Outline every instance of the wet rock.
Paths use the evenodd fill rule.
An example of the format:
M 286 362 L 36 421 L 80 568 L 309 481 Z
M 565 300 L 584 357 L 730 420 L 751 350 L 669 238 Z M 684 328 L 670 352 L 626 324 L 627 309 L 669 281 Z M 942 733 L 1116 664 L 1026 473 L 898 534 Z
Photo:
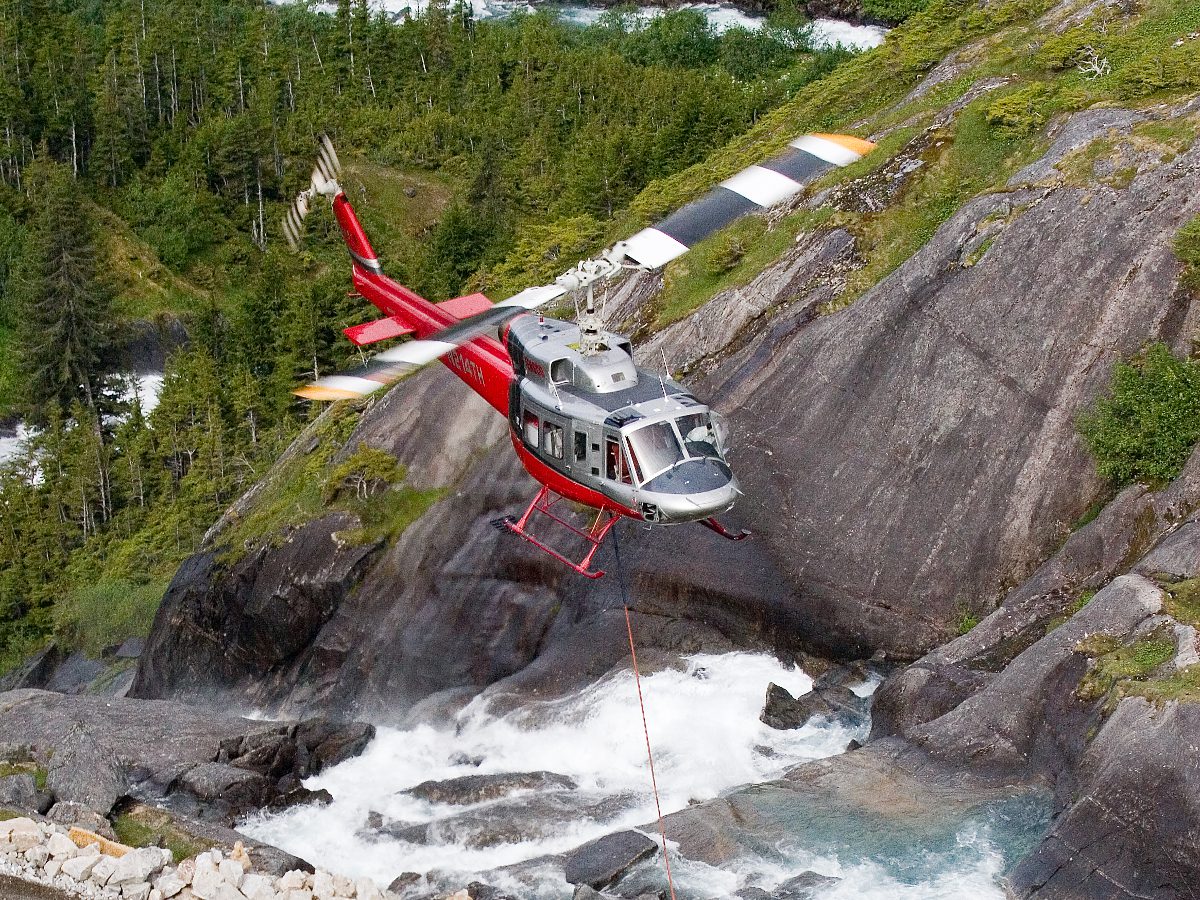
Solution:
M 785 689 L 772 683 L 768 686 L 766 700 L 759 720 L 771 727 L 779 729 L 792 729 L 801 727 L 815 716 L 845 724 L 857 724 L 865 722 L 870 706 L 870 698 L 860 698 L 847 688 L 835 686 L 812 690 L 796 699 Z
M 226 814 L 235 816 L 242 812 L 262 808 L 275 796 L 274 782 L 266 776 L 222 763 L 206 763 L 191 768 L 180 777 L 177 788 L 192 795 L 202 804 L 209 806 L 219 805 Z
M 808 900 L 824 889 L 830 887 L 840 881 L 839 877 L 823 875 L 812 871 L 802 873 L 787 880 L 780 884 L 776 891 L 786 900 Z
M 615 882 L 635 864 L 654 855 L 659 847 L 650 837 L 635 831 L 623 831 L 602 837 L 583 845 L 566 856 L 564 867 L 564 875 L 569 884 L 584 884 L 599 890 Z
M 423 877 L 421 874 L 413 872 L 405 872 L 394 878 L 388 887 L 388 890 L 395 893 L 401 893 L 406 889 L 420 883 Z
M 471 775 L 438 781 L 426 781 L 400 793 L 433 803 L 464 805 L 480 803 L 502 797 L 517 791 L 557 788 L 576 789 L 576 784 L 571 778 L 546 771 L 523 773 L 506 773 L 491 775 Z
M 517 900 L 517 898 L 499 888 L 480 882 L 471 882 L 467 887 L 467 891 L 471 900 Z
M 1154 897 L 1183 897 L 1192 892 L 1200 873 L 1200 845 L 1195 841 L 1197 814 L 1200 804 L 1200 773 L 1183 748 L 1195 745 L 1200 736 L 1200 707 L 1186 703 L 1157 706 L 1141 698 L 1125 698 L 1119 704 L 1086 751 L 1078 767 L 1079 783 L 1071 802 L 1036 849 L 1010 875 L 1010 891 L 1017 898 Z

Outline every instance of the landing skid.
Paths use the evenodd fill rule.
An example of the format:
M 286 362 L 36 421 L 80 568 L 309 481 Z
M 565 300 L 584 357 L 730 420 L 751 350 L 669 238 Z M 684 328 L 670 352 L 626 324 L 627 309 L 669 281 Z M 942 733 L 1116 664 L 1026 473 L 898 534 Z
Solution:
M 743 529 L 738 533 L 731 532 L 714 517 L 710 517 L 699 522 L 701 524 L 725 538 L 732 541 L 741 541 L 751 536 L 751 532 L 747 530 Z
M 585 531 L 572 524 L 554 512 L 554 507 L 565 499 L 547 487 L 543 487 L 522 516 L 518 519 L 512 515 L 493 520 L 492 525 L 498 529 L 508 531 L 524 539 L 578 573 L 590 579 L 599 579 L 606 572 L 589 568 L 596 552 L 619 517 L 613 513 L 600 510 L 590 528 Z M 583 539 L 590 548 L 581 561 L 575 562 L 526 530 L 534 513 L 540 513 Z

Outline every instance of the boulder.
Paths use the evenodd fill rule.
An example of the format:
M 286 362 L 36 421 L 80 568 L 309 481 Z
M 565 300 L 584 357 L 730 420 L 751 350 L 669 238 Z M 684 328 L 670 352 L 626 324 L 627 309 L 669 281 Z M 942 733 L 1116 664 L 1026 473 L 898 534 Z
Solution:
M 600 889 L 612 884 L 637 863 L 654 855 L 658 850 L 658 844 L 652 839 L 637 831 L 624 831 L 604 836 L 583 845 L 567 855 L 564 862 L 564 876 L 569 884 L 581 884 Z
M 786 900 L 807 900 L 818 895 L 821 891 L 832 886 L 842 879 L 835 876 L 823 875 L 812 871 L 808 871 L 788 879 L 781 883 L 777 889 L 777 893 Z
M 183 813 L 224 823 L 298 789 L 300 779 L 361 750 L 375 733 L 372 726 L 361 724 L 255 722 L 176 702 L 61 695 L 44 691 L 24 690 L 0 694 L 0 730 L 35 747 L 40 757 L 49 759 L 47 784 L 59 801 L 49 815 L 58 822 L 98 828 L 120 798 L 166 801 Z
M 36 810 L 40 803 L 39 794 L 34 777 L 30 774 L 21 773 L 0 777 L 0 806 L 28 810 Z
M 122 886 L 129 884 L 147 882 L 164 867 L 163 852 L 157 848 L 144 848 L 130 851 L 118 859 L 116 868 L 110 878 L 108 884 L 116 886 Z
M 846 687 L 838 686 L 817 687 L 798 698 L 792 696 L 786 689 L 772 683 L 768 686 L 766 698 L 760 720 L 772 728 L 781 729 L 792 729 L 802 727 L 814 716 L 842 724 L 855 725 L 864 723 L 867 719 L 871 699 L 859 697 Z
M 81 651 L 76 651 L 66 658 L 55 670 L 44 686 L 48 690 L 71 694 L 80 693 L 106 670 L 106 665 L 102 661 L 91 659 Z
M 430 802 L 457 805 L 467 805 L 489 801 L 521 790 L 545 790 L 551 788 L 575 789 L 577 785 L 571 778 L 546 771 L 522 773 L 505 773 L 490 775 L 470 775 L 437 781 L 426 781 L 400 793 Z

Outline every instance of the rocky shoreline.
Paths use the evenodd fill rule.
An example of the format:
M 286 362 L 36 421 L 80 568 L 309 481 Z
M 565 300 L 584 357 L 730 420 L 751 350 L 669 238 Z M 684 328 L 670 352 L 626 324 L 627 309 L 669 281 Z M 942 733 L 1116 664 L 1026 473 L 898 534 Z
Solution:
M 239 842 L 228 856 L 216 849 L 176 862 L 171 849 L 155 847 L 133 848 L 111 842 L 92 832 L 22 817 L 0 822 L 0 874 L 45 887 L 69 896 L 100 900 L 318 900 L 385 900 L 388 895 L 369 879 L 353 880 L 324 871 L 291 870 L 278 876 L 256 871 L 250 852 Z

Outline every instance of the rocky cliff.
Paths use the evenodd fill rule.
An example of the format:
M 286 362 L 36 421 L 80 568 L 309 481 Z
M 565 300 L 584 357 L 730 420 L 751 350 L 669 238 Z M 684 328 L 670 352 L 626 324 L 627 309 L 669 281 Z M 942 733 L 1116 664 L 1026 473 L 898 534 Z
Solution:
M 1113 364 L 1151 340 L 1186 349 L 1200 322 L 1200 306 L 1182 286 L 1168 239 L 1199 210 L 1200 148 L 1171 155 L 1131 132 L 1140 122 L 1194 123 L 1196 103 L 1133 112 L 1107 109 L 1079 113 L 1056 124 L 1049 148 L 1000 190 L 966 203 L 917 253 L 846 310 L 818 315 L 857 264 L 855 239 L 843 229 L 800 233 L 793 247 L 746 286 L 719 293 L 688 318 L 650 336 L 641 353 L 690 371 L 697 390 L 730 414 L 735 436 L 734 462 L 746 492 L 735 519 L 756 531 L 757 540 L 732 546 L 697 528 L 622 531 L 626 578 L 645 641 L 666 647 L 721 646 L 750 640 L 792 647 L 813 645 L 846 655 L 912 658 L 952 636 L 961 620 L 986 614 L 1049 555 L 1103 490 L 1074 428 L 1074 417 L 1105 389 Z M 207 698 L 290 715 L 318 711 L 388 722 L 424 696 L 514 679 L 516 685 L 559 690 L 593 677 L 622 658 L 621 578 L 584 584 L 488 523 L 517 509 L 536 489 L 512 458 L 501 420 L 447 373 L 429 370 L 368 407 L 341 453 L 362 443 L 386 449 L 407 465 L 411 486 L 443 489 L 442 498 L 392 544 L 352 545 L 338 539 L 352 523 L 334 514 L 233 549 L 223 549 L 224 528 L 262 502 L 254 491 L 209 535 L 210 548 L 182 566 L 162 605 L 133 689 L 134 696 Z M 927 140 L 915 140 L 882 170 L 808 200 L 809 205 L 859 203 L 919 167 Z M 657 278 L 628 281 L 609 302 L 616 321 L 645 322 Z M 1101 140 L 1134 167 L 1125 183 L 1078 171 L 1078 154 Z M 318 445 L 310 435 L 290 451 L 303 456 Z

